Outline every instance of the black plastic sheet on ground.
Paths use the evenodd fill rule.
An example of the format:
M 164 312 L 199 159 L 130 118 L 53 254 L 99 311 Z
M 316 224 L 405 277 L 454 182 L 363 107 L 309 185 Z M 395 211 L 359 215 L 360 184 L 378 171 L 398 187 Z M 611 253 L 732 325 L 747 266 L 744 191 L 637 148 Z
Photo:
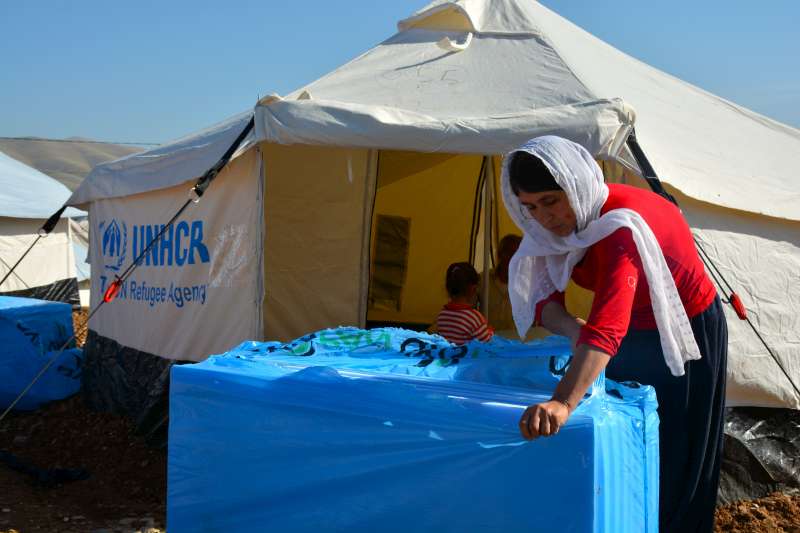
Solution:
M 43 300 L 68 303 L 74 306 L 80 305 L 80 301 L 78 285 L 76 278 L 68 278 L 70 279 L 59 280 L 47 285 L 0 293 L 5 296 L 12 296 L 32 298 Z
M 111 412 L 127 416 L 133 420 L 139 433 L 143 435 L 151 445 L 165 445 L 167 436 L 169 372 L 174 361 L 124 346 L 113 340 L 89 330 L 84 349 L 84 358 L 82 392 L 89 407 L 99 411 Z
M 718 495 L 720 505 L 737 500 L 761 498 L 775 491 L 788 492 L 800 489 L 800 411 L 788 409 L 737 407 L 726 409 L 724 442 L 720 486 Z

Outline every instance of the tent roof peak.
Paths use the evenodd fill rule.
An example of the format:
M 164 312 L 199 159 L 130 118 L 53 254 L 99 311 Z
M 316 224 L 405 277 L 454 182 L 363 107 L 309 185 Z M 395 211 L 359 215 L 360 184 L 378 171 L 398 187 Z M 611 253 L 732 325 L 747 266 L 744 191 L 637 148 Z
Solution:
M 479 33 L 524 34 L 538 33 L 539 29 L 535 21 L 534 0 L 521 1 L 517 0 L 435 0 L 409 17 L 398 22 L 398 30 L 423 29 L 445 31 L 467 31 Z

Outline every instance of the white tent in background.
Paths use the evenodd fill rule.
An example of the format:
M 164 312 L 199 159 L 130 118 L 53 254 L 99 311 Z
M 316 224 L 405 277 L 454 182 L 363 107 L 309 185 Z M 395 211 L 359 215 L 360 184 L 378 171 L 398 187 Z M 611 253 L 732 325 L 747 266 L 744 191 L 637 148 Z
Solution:
M 48 217 L 58 210 L 69 196 L 70 192 L 64 185 L 44 174 L 0 152 L 0 280 L 4 277 L 37 237 L 39 229 Z M 84 263 L 85 255 L 77 258 L 82 270 L 78 272 L 72 237 L 72 217 L 85 217 L 86 214 L 70 207 L 51 233 L 37 244 L 0 287 L 0 294 L 10 294 L 66 301 L 77 303 L 78 291 L 77 283 L 89 277 L 88 265 Z
M 92 233 L 93 303 L 116 272 L 186 197 L 188 186 L 216 161 L 252 117 L 256 127 L 206 195 L 130 280 L 120 299 L 92 320 L 95 333 L 137 350 L 172 359 L 197 359 L 229 348 L 244 338 L 287 338 L 328 326 L 386 321 L 405 323 L 432 320 L 444 297 L 438 290 L 447 263 L 465 259 L 476 235 L 468 230 L 479 173 L 484 178 L 485 211 L 480 223 L 487 244 L 513 227 L 494 197 L 501 155 L 533 136 L 555 133 L 579 142 L 601 160 L 608 179 L 646 186 L 627 142 L 632 128 L 657 174 L 677 198 L 697 236 L 744 299 L 753 320 L 791 375 L 800 376 L 800 200 L 800 131 L 763 117 L 629 57 L 535 2 L 527 0 L 438 0 L 397 25 L 400 32 L 352 61 L 284 98 L 273 96 L 260 100 L 253 110 L 203 132 L 147 152 L 96 167 L 68 202 L 89 209 Z M 729 404 L 800 407 L 800 399 L 748 326 L 730 314 Z

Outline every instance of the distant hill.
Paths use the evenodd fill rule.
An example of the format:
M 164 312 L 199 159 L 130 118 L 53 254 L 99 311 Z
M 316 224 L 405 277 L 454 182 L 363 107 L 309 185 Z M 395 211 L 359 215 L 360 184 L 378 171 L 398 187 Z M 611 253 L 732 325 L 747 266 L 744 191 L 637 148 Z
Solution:
M 56 179 L 70 189 L 74 191 L 95 165 L 120 158 L 135 153 L 143 151 L 145 147 L 87 142 L 89 140 L 76 138 L 66 139 L 71 142 L 63 142 L 32 137 L 20 140 L 12 139 L 0 139 L 0 151 Z

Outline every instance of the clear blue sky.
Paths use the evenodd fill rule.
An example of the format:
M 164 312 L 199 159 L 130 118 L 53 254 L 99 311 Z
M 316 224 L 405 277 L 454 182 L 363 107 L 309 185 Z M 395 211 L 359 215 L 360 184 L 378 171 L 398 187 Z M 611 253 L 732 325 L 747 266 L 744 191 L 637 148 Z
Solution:
M 100 140 L 162 142 L 190 133 L 251 107 L 259 96 L 273 92 L 284 94 L 320 76 L 395 33 L 395 22 L 425 5 L 427 0 L 233 0 L 228 2 L 139 0 L 132 2 L 101 1 L 35 0 L 0 3 L 0 136 L 86 137 Z M 545 5 L 625 52 L 707 90 L 795 127 L 800 127 L 800 1 L 705 0 L 661 2 L 634 0 L 597 1 L 541 0 Z

